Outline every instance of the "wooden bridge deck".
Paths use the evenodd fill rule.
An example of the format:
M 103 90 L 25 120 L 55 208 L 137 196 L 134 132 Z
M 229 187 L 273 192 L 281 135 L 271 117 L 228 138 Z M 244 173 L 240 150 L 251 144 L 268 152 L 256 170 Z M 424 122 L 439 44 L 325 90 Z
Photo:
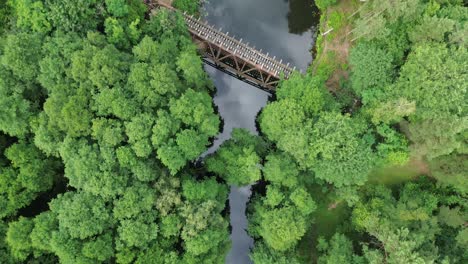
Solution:
M 235 55 L 257 66 L 275 76 L 279 77 L 280 73 L 283 72 L 287 78 L 294 70 L 288 65 L 283 64 L 282 60 L 277 62 L 276 57 L 269 57 L 268 54 L 264 54 L 242 42 L 242 39 L 240 40 L 235 39 L 209 25 L 205 22 L 200 21 L 192 16 L 185 15 L 185 20 L 190 31 L 213 44 L 218 45 Z
M 284 64 L 281 59 L 279 62 L 275 57 L 270 57 L 268 53 L 265 54 L 243 42 L 242 39 L 238 40 L 215 28 L 199 18 L 184 13 L 183 15 L 188 28 L 195 41 L 199 42 L 205 51 L 205 58 L 211 60 L 211 64 L 221 68 L 230 74 L 269 91 L 274 90 L 282 75 L 287 79 L 295 69 L 290 67 L 289 64 Z M 172 10 L 176 10 L 165 2 L 161 1 L 149 1 L 148 5 L 152 9 L 159 6 Z

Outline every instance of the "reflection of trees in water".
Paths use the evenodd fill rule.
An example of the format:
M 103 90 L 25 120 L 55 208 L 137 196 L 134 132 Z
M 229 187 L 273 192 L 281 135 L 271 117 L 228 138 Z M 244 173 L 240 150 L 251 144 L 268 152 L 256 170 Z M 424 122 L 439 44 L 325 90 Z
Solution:
M 318 25 L 320 17 L 319 15 L 319 11 L 315 4 L 313 0 L 285 0 L 286 2 L 289 1 L 289 5 L 288 22 L 289 32 L 293 34 L 301 34 L 307 31 L 313 26 Z

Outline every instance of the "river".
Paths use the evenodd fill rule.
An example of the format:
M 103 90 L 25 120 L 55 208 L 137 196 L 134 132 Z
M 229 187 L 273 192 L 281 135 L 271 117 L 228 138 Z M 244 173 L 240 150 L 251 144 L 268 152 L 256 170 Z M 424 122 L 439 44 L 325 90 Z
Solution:
M 313 0 L 209 0 L 204 6 L 202 12 L 206 15 L 205 19 L 211 24 L 236 37 L 241 38 L 252 46 L 262 50 L 304 71 L 311 62 L 312 58 L 310 51 L 314 43 L 316 28 L 319 18 L 318 11 L 313 5 Z M 257 132 L 255 121 L 257 114 L 268 102 L 269 94 L 208 66 L 204 66 L 211 77 L 217 89 L 214 101 L 224 121 L 224 127 L 207 153 L 213 153 L 225 140 L 229 139 L 233 128 L 245 128 L 256 134 Z M 250 186 L 237 187 L 231 185 L 231 191 L 229 196 L 232 247 L 226 259 L 226 264 L 244 264 L 251 263 L 249 257 L 250 249 L 253 245 L 253 241 L 246 231 L 248 224 L 246 216 L 246 206 L 251 194 Z

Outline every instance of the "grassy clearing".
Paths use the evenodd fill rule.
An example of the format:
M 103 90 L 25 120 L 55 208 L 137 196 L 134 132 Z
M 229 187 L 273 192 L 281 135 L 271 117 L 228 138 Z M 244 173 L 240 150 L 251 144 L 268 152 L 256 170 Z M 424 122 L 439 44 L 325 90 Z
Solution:
M 354 17 L 352 17 L 353 13 L 362 5 L 359 1 L 339 0 L 337 4 L 328 8 L 321 14 L 320 29 L 320 34 L 317 39 L 316 46 L 317 54 L 314 62 L 310 70 L 315 75 L 325 75 L 327 80 L 326 85 L 331 92 L 335 93 L 340 89 L 341 83 L 349 78 L 348 69 L 348 59 L 350 47 L 352 46 L 352 34 L 350 34 Z
M 429 169 L 427 165 L 424 161 L 416 159 L 411 159 L 408 163 L 402 166 L 396 166 L 379 168 L 369 175 L 369 183 L 374 184 L 383 184 L 389 186 L 400 184 L 409 181 L 413 180 L 419 176 L 424 175 L 430 175 Z
M 303 263 L 316 263 L 318 256 L 316 246 L 318 238 L 322 236 L 328 239 L 335 233 L 337 229 L 342 223 L 343 219 L 349 219 L 351 211 L 349 207 L 344 203 L 338 203 L 331 197 L 322 192 L 322 187 L 318 185 L 314 185 L 313 187 L 309 188 L 309 192 L 317 195 L 313 196 L 317 203 L 318 208 L 314 213 L 310 221 L 313 223 L 311 227 L 301 241 L 298 247 L 298 251 Z

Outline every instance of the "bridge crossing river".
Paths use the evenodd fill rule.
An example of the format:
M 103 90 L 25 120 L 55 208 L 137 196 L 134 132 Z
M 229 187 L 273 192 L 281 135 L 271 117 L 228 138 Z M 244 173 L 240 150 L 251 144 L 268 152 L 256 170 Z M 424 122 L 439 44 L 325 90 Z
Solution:
M 280 60 L 278 61 L 275 56 L 271 57 L 268 53 L 264 54 L 262 50 L 258 50 L 250 46 L 241 39 L 239 40 L 215 28 L 199 18 L 183 13 L 185 21 L 195 43 L 199 46 L 203 53 L 203 58 L 205 62 L 237 78 L 269 92 L 273 92 L 282 77 L 286 79 L 291 75 L 295 68 L 290 67 L 289 63 L 285 64 Z M 163 1 L 150 1 L 149 6 L 153 9 L 158 7 L 162 7 L 176 11 L 173 7 Z

